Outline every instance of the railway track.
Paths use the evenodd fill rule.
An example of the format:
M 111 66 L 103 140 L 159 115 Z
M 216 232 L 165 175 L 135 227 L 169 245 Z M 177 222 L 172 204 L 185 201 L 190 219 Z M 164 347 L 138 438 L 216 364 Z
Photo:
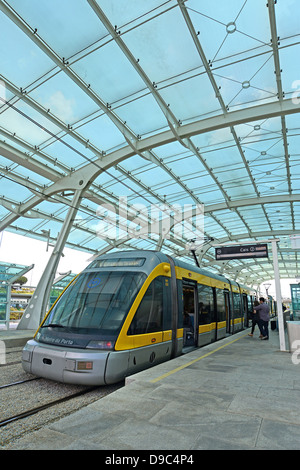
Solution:
M 27 379 L 14 382 L 8 384 L 0 385 L 0 390 L 3 389 L 18 385 L 29 382 L 33 381 L 38 380 L 41 378 L 39 377 L 35 377 L 33 378 Z
M 86 394 L 94 390 L 97 387 L 93 387 L 85 390 L 80 391 L 65 397 L 58 399 L 37 407 L 32 408 L 24 412 L 15 415 L 1 421 L 0 422 L 0 427 L 2 427 L 19 420 L 33 415 L 39 412 L 47 409 L 56 405 L 58 405 L 67 401 L 78 397 Z M 28 379 L 30 380 L 18 382 L 6 385 L 5 387 L 7 387 L 34 380 L 38 379 Z
M 21 359 L 22 349 L 16 349 L 18 350 L 13 350 L 11 351 L 7 350 L 5 354 L 6 358 L 7 361 L 11 360 L 10 361 L 3 364 L 0 364 L 0 368 L 3 368 L 8 366 L 15 365 L 21 363 Z M 15 358 L 13 356 L 14 354 L 16 357 L 16 361 Z
M 0 368 L 1 368 L 9 366 L 14 365 L 21 363 L 21 361 L 20 360 L 16 361 L 8 362 L 4 364 L 0 364 Z
M 21 363 L 21 350 L 16 350 L 7 351 L 7 364 L 3 364 L 1 371 L 0 394 L 0 449 L 4 449 L 16 440 L 56 421 L 94 402 L 111 393 L 121 387 L 123 383 L 110 386 L 94 387 L 79 386 L 59 383 L 25 373 L 22 368 Z

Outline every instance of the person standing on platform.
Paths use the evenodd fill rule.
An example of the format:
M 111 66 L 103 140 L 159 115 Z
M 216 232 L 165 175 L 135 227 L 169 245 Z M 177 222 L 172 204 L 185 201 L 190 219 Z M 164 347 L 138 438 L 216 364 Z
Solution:
M 256 324 L 257 325 L 259 326 L 259 314 L 255 312 L 255 309 L 251 315 L 252 324 L 251 333 L 248 335 L 252 337 L 255 329 Z M 260 303 L 256 300 L 255 299 L 253 306 L 254 304 L 254 310 L 259 304 Z M 261 336 L 262 338 L 262 335 Z
M 259 321 L 258 325 L 260 329 L 262 336 L 261 340 L 267 340 L 269 339 L 269 335 L 268 326 L 270 318 L 269 313 L 269 309 L 270 311 L 268 304 L 265 303 L 265 299 L 262 297 L 259 298 L 260 304 L 254 308 L 254 312 L 259 315 Z

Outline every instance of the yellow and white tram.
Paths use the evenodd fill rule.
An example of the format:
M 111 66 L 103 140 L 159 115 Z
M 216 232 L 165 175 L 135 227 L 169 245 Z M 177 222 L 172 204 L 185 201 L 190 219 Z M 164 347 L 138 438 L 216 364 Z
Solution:
M 248 319 L 253 307 L 254 291 L 228 279 L 190 265 L 157 251 L 124 251 L 101 256 L 95 260 L 68 285 L 51 308 L 32 340 L 28 341 L 23 351 L 22 362 L 24 370 L 33 374 L 65 383 L 92 385 L 113 384 L 139 371 L 175 357 L 194 347 L 206 345 L 239 331 L 248 326 Z

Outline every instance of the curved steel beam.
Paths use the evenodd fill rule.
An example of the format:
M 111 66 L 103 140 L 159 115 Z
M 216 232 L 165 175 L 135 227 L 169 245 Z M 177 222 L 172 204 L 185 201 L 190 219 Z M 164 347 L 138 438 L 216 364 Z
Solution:
M 232 209 L 249 206 L 267 204 L 277 203 L 294 202 L 300 202 L 300 194 L 288 194 L 284 195 L 280 194 L 281 195 L 263 196 L 253 198 L 239 199 L 228 202 L 224 202 L 215 204 L 212 204 L 204 206 L 204 213 L 206 214 L 213 213 L 217 211 L 221 211 L 225 209 Z
M 214 129 L 226 127 L 232 123 L 237 124 L 251 120 L 257 120 L 268 117 L 274 117 L 280 115 L 300 112 L 300 104 L 296 105 L 291 99 L 276 103 L 272 103 L 256 106 L 242 110 L 234 111 L 225 115 L 217 116 L 182 126 L 179 131 L 185 137 L 198 134 L 204 132 L 208 132 Z M 55 183 L 47 188 L 45 195 L 69 189 L 79 189 L 83 186 L 87 187 L 101 172 L 122 161 L 136 154 L 135 151 L 130 144 L 103 157 L 98 158 L 71 174 L 61 178 Z M 274 202 L 299 201 L 300 195 L 282 195 L 276 196 L 253 198 L 235 201 L 229 201 L 205 207 L 205 213 L 228 208 L 232 208 L 256 204 L 260 204 Z M 33 171 L 41 172 L 47 170 L 46 167 L 42 169 L 40 164 L 31 162 L 25 154 L 15 149 L 8 149 L 6 143 L 0 143 L 0 153 L 10 160 L 15 161 L 17 160 L 19 164 L 29 167 Z M 175 140 L 174 134 L 169 130 L 141 140 L 137 143 L 139 153 L 167 143 Z

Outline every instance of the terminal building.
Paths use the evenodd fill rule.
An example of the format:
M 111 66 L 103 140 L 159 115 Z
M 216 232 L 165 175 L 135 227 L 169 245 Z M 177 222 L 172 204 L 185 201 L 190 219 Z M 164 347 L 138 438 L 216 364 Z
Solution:
M 0 25 L 6 42 L 1 45 L 0 106 L 0 326 L 4 332 L 15 329 L 15 334 L 34 334 L 61 292 L 71 283 L 71 288 L 80 284 L 80 272 L 88 266 L 109 266 L 112 272 L 121 259 L 126 273 L 134 256 L 138 273 L 142 270 L 142 252 L 155 254 L 162 260 L 159 274 L 147 273 L 153 283 L 156 276 L 169 277 L 159 292 L 158 282 L 152 289 L 152 308 L 159 295 L 165 297 L 170 313 L 169 323 L 160 322 L 171 337 L 149 338 L 149 343 L 136 343 L 138 348 L 150 347 L 152 342 L 173 342 L 170 358 L 178 361 L 174 347 L 175 338 L 187 338 L 189 331 L 180 323 L 171 323 L 175 302 L 177 319 L 188 313 L 194 340 L 191 346 L 221 347 L 221 342 L 234 340 L 234 334 L 247 336 L 255 301 L 262 296 L 268 301 L 276 337 L 266 346 L 282 353 L 293 353 L 286 321 L 297 341 L 296 323 L 299 318 L 300 181 L 299 166 L 300 122 L 300 85 L 298 65 L 300 12 L 295 0 L 286 5 L 281 1 L 240 0 L 200 2 L 196 0 L 140 1 L 99 0 L 69 1 L 0 1 Z M 10 310 L 12 298 L 11 287 L 16 278 L 34 269 L 33 262 L 7 260 L 10 234 L 43 242 L 48 256 L 23 314 L 13 326 Z M 78 271 L 60 274 L 65 249 L 86 255 L 86 261 Z M 203 303 L 210 306 L 210 322 L 200 321 Z M 291 292 L 282 294 L 282 280 L 290 280 Z M 99 282 L 90 278 L 82 295 Z M 286 310 L 282 298 L 289 295 L 292 299 Z M 274 280 L 273 292 L 262 285 Z M 209 337 L 209 342 L 199 344 L 200 335 Z M 134 330 L 131 324 L 128 330 L 149 333 L 157 330 Z M 137 299 L 144 292 L 141 287 L 136 291 Z M 172 298 L 177 284 L 179 294 Z M 128 334 L 121 342 L 129 344 Z

